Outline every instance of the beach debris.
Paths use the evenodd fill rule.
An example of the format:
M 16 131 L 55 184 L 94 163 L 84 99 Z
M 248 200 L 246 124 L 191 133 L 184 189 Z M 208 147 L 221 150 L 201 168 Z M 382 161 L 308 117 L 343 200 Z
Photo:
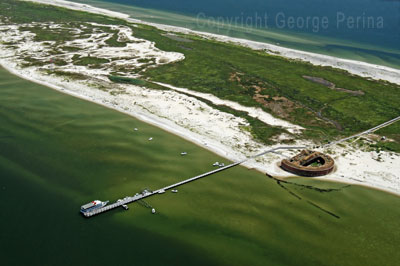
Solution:
M 181 152 L 181 156 L 183 156 L 187 155 L 187 152 Z

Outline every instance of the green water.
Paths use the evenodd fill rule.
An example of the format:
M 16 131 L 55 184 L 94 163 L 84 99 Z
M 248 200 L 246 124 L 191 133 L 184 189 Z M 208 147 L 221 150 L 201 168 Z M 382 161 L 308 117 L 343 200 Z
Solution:
M 293 179 L 292 182 L 337 190 L 324 192 L 292 184 L 282 184 L 285 189 L 264 174 L 238 167 L 184 186 L 176 194 L 168 193 L 151 198 L 147 201 L 159 211 L 153 216 L 149 210 L 131 203 L 129 211 L 115 210 L 90 219 L 85 219 L 78 213 L 80 204 L 96 199 L 113 201 L 146 188 L 155 189 L 211 169 L 214 161 L 227 161 L 189 142 L 128 116 L 18 78 L 0 68 L 0 227 L 0 247 L 3 265 L 396 265 L 399 260 L 400 230 L 398 223 L 400 216 L 399 197 L 362 187 L 316 181 L 309 179 Z M 179 156 L 182 151 L 188 152 L 188 156 Z M 140 128 L 136 133 L 134 127 Z M 149 137 L 155 138 L 151 143 Z

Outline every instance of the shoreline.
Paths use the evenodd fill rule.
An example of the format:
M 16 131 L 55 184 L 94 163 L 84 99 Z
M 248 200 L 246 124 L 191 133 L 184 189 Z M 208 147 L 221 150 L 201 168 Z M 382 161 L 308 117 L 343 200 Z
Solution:
M 145 113 L 132 113 L 95 99 L 91 97 L 77 93 L 60 86 L 29 76 L 24 75 L 0 58 L 0 66 L 13 75 L 29 81 L 49 88 L 61 93 L 84 100 L 127 115 L 178 136 L 192 143 L 232 162 L 238 161 L 247 157 L 237 152 L 222 144 L 184 128 L 172 123 L 168 120 Z M 297 178 L 297 176 L 293 176 L 289 173 L 282 170 L 278 165 L 279 161 L 284 157 L 280 156 L 274 158 L 267 158 L 273 161 L 266 165 L 253 160 L 240 165 L 251 170 L 255 170 L 265 175 L 271 175 L 278 179 Z M 361 186 L 370 189 L 382 191 L 400 197 L 400 189 L 390 189 L 387 186 L 358 181 L 352 178 L 341 178 L 337 168 L 334 172 L 326 176 L 312 178 L 322 181 Z M 275 146 L 263 147 L 267 149 L 283 145 L 273 145 Z M 346 166 L 342 165 L 340 169 L 346 169 Z M 340 163 L 335 159 L 336 166 Z M 312 145 L 310 143 L 302 144 L 305 145 Z M 268 155 L 263 156 L 265 159 Z
M 7 71 L 24 79 L 34 82 L 75 97 L 98 104 L 111 109 L 118 111 L 155 126 L 181 137 L 197 145 L 232 161 L 237 161 L 245 158 L 244 152 L 233 148 L 232 141 L 230 142 L 225 140 L 225 136 L 232 137 L 236 131 L 224 132 L 225 135 L 211 135 L 203 131 L 209 120 L 211 112 L 205 113 L 199 126 L 200 131 L 196 132 L 178 122 L 181 122 L 162 115 L 157 115 L 140 106 L 126 106 L 127 102 L 119 102 L 114 105 L 114 101 L 125 99 L 111 96 L 107 93 L 97 91 L 86 84 L 82 84 L 78 82 L 74 82 L 66 83 L 59 78 L 43 75 L 33 69 L 19 69 L 13 61 L 3 57 L 0 61 L 0 63 Z M 376 162 L 374 157 L 367 152 L 363 152 L 354 150 L 350 147 L 342 148 L 336 147 L 335 152 L 340 156 L 344 153 L 348 153 L 347 159 L 343 156 L 337 159 L 337 163 L 339 170 L 327 176 L 318 178 L 320 180 L 330 180 L 335 182 L 355 184 L 381 190 L 395 194 L 400 196 L 400 177 L 394 175 L 390 176 L 391 172 L 398 175 L 400 172 L 399 158 L 392 158 L 389 153 L 384 153 L 386 157 L 384 162 Z M 258 161 L 253 161 L 243 164 L 243 166 L 276 176 L 290 176 L 285 172 L 276 165 L 282 159 L 281 155 L 271 154 Z M 258 146 L 252 141 L 253 154 L 261 150 L 283 145 L 276 145 L 268 147 L 264 145 Z M 226 120 L 226 116 L 218 119 L 219 124 L 224 123 L 224 128 L 229 129 L 233 125 L 230 120 Z M 174 101 L 178 100 L 183 107 L 187 107 L 187 100 L 191 96 L 173 98 Z M 359 161 L 364 161 L 367 169 L 371 164 L 373 168 L 365 171 L 355 164 Z M 165 105 L 172 103 L 166 99 L 161 99 L 163 106 L 158 107 L 161 111 L 165 111 Z M 143 89 L 139 87 L 131 85 L 131 87 L 125 87 L 128 91 L 138 88 L 148 92 L 152 90 Z M 243 133 L 240 138 L 241 143 L 248 141 L 247 134 Z M 311 146 L 313 144 L 303 140 L 299 145 Z M 220 114 L 212 109 L 213 115 Z M 33 2 L 46 2 L 46 0 L 39 0 Z M 184 88 L 176 88 L 174 89 L 188 90 Z M 176 91 L 174 95 L 180 95 Z M 183 116 L 183 120 L 188 118 Z M 238 122 L 237 118 L 234 122 Z M 396 169 L 395 165 L 399 165 Z M 126 96 L 129 97 L 134 94 Z
M 217 41 L 234 44 L 250 48 L 254 50 L 263 50 L 269 54 L 279 56 L 291 60 L 298 60 L 310 63 L 314 65 L 332 67 L 347 71 L 352 74 L 366 78 L 370 78 L 376 80 L 383 80 L 400 85 L 400 69 L 390 68 L 390 67 L 353 60 L 340 58 L 331 56 L 314 53 L 288 48 L 266 43 L 259 42 L 210 33 L 191 30 L 186 28 L 160 24 L 148 22 L 132 18 L 127 14 L 122 13 L 75 2 L 71 2 L 63 0 L 22 0 L 25 1 L 46 4 L 81 11 L 119 18 L 132 23 L 137 23 L 156 27 L 157 28 L 163 30 L 187 34 L 193 34 L 205 38 L 213 39 Z
M 196 138 L 187 134 L 181 133 L 169 125 L 158 120 L 139 113 L 133 114 L 116 107 L 111 106 L 99 101 L 96 101 L 90 97 L 80 94 L 74 92 L 57 85 L 51 84 L 45 81 L 26 76 L 22 74 L 15 69 L 6 64 L 0 59 L 0 66 L 11 74 L 34 83 L 47 87 L 56 91 L 67 95 L 72 96 L 81 100 L 87 101 L 121 113 L 125 114 L 141 121 L 157 127 L 170 133 L 178 136 L 195 144 L 212 152 L 229 160 L 235 160 L 232 158 L 227 158 L 227 154 L 221 149 L 217 147 L 209 146 L 210 145 L 204 146 L 204 145 L 199 138 Z
M 253 50 L 263 50 L 268 54 L 282 57 L 291 60 L 298 60 L 310 63 L 313 65 L 320 66 L 331 67 L 347 71 L 352 74 L 366 78 L 370 78 L 374 80 L 383 80 L 400 85 L 400 69 L 396 69 L 385 66 L 358 61 L 319 54 L 293 49 L 283 47 L 271 44 L 259 42 L 243 39 L 210 33 L 201 32 L 179 27 L 146 22 L 130 18 L 127 21 L 153 26 L 159 29 L 174 32 L 188 34 L 192 34 L 203 37 L 226 43 L 231 43 L 252 49 Z
M 397 57 L 400 55 L 400 51 L 397 47 L 382 45 L 361 40 L 350 41 L 346 38 L 336 36 L 322 35 L 307 31 L 295 31 L 280 29 L 271 24 L 270 27 L 253 27 L 249 26 L 232 24 L 226 21 L 220 23 L 212 21 L 207 14 L 204 18 L 201 12 L 196 14 L 184 11 L 158 9 L 157 7 L 146 7 L 139 5 L 112 1 L 92 0 L 66 0 L 78 3 L 87 4 L 92 6 L 126 14 L 133 18 L 146 22 L 177 27 L 184 28 L 203 33 L 208 33 L 263 43 L 271 44 L 290 49 L 299 50 L 316 54 L 327 55 L 333 57 L 364 62 L 396 69 L 400 69 L 400 62 Z M 392 54 L 397 58 L 394 63 L 391 59 L 384 57 L 390 57 L 387 53 Z M 333 50 L 324 46 L 334 46 Z M 272 13 L 270 18 L 276 18 Z

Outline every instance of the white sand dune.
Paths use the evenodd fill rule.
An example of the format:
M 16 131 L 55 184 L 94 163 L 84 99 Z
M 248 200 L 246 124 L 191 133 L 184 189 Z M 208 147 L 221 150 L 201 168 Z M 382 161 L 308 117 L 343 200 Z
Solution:
M 204 93 L 198 92 L 184 88 L 179 88 L 165 83 L 155 82 L 158 84 L 174 90 L 202 98 L 212 102 L 213 104 L 220 105 L 224 105 L 230 107 L 235 110 L 247 112 L 249 116 L 253 117 L 258 119 L 266 124 L 276 127 L 281 127 L 287 130 L 291 133 L 296 134 L 300 133 L 304 128 L 300 126 L 292 124 L 286 121 L 274 117 L 270 114 L 264 111 L 260 108 L 248 107 L 241 105 L 233 101 L 223 100 L 211 94 Z

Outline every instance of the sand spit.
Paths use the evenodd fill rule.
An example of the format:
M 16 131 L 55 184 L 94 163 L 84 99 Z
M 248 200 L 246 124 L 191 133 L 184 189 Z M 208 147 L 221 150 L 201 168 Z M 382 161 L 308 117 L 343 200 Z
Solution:
M 74 2 L 61 0 L 23 0 L 23 1 L 40 3 L 45 4 L 61 7 L 63 7 L 74 10 L 82 11 L 104 15 L 116 18 L 126 19 L 129 18 L 129 15 L 118 12 L 113 11 L 95 7 L 90 5 L 82 4 Z
M 2 45 L 0 51 L 0 64 L 14 74 L 34 82 L 39 83 L 57 90 L 128 114 L 180 136 L 231 160 L 238 160 L 270 148 L 255 141 L 249 132 L 242 129 L 248 124 L 244 119 L 216 110 L 195 98 L 181 93 L 182 92 L 208 99 L 214 103 L 229 105 L 233 108 L 240 110 L 245 107 L 219 99 L 215 96 L 196 93 L 183 88 L 177 88 L 167 84 L 162 84 L 174 90 L 168 91 L 154 90 L 132 85 L 114 84 L 104 77 L 110 73 L 108 68 L 93 69 L 83 66 L 75 66 L 70 63 L 62 67 L 64 71 L 69 71 L 94 77 L 87 81 L 69 80 L 64 77 L 46 74 L 46 68 L 20 66 L 21 60 L 15 54 L 36 54 L 39 59 L 47 56 L 45 45 L 32 41 L 34 36 L 27 32 L 18 32 L 18 26 L 7 25 L 8 32 L 2 32 L 2 41 L 19 41 L 20 45 L 14 50 Z M 343 182 L 365 185 L 400 194 L 400 156 L 392 153 L 363 151 L 349 143 L 346 147 L 333 147 L 330 154 L 336 161 L 337 171 L 323 178 Z M 399 83 L 400 74 L 397 70 L 365 63 L 311 54 L 312 56 L 304 59 L 309 61 L 326 58 L 328 64 L 339 64 L 341 68 L 350 67 L 355 74 L 365 68 L 369 70 L 363 74 Z M 155 65 L 162 63 L 157 58 L 168 57 L 170 62 L 183 59 L 180 54 L 156 50 L 151 42 L 135 39 L 127 48 L 135 51 L 139 58 L 153 58 Z M 289 175 L 277 166 L 283 156 L 278 154 L 270 154 L 249 162 L 244 165 L 277 176 Z M 85 54 L 89 50 L 97 56 L 109 59 L 115 59 L 106 56 L 112 55 L 114 51 L 112 47 L 101 49 L 101 55 L 96 49 L 95 44 L 103 41 L 107 36 L 92 34 L 89 38 L 73 41 L 69 45 L 83 48 Z M 45 3 L 127 19 L 126 15 L 65 1 L 55 1 L 39 0 L 34 2 Z M 301 130 L 301 127 L 273 117 L 268 114 L 260 114 L 255 108 L 245 111 L 269 124 L 284 127 L 291 130 Z M 117 59 L 117 64 L 140 64 L 139 60 L 130 61 L 125 58 Z M 261 45 L 256 49 L 266 49 L 264 44 L 239 39 L 245 45 Z M 193 32 L 180 28 L 158 25 L 158 27 L 176 31 Z M 129 29 L 120 27 L 118 36 L 130 34 Z M 232 38 L 221 36 L 199 33 L 205 36 L 219 38 L 232 41 Z M 298 141 L 296 145 L 314 146 L 314 142 Z M 292 56 L 299 52 L 304 56 L 311 56 L 310 53 L 291 50 Z M 298 151 L 284 151 L 284 156 L 293 156 Z M 287 138 L 287 136 L 279 136 L 278 138 Z M 47 26 L 60 27 L 54 24 Z

